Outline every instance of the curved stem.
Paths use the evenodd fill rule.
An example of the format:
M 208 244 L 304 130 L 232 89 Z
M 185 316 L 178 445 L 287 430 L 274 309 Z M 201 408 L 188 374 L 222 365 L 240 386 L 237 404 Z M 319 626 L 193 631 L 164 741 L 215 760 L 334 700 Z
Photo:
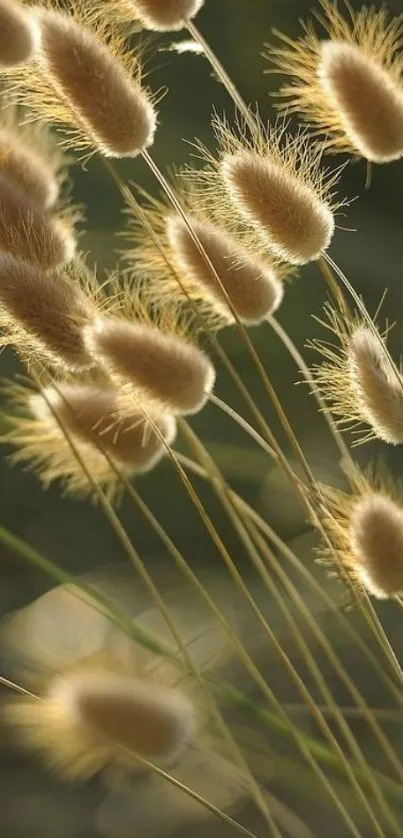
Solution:
M 222 83 L 252 134 L 256 132 L 257 125 L 256 121 L 239 92 L 213 50 L 203 36 L 195 24 L 193 20 L 186 20 L 186 28 L 193 39 L 201 46 L 206 57 L 220 82 Z

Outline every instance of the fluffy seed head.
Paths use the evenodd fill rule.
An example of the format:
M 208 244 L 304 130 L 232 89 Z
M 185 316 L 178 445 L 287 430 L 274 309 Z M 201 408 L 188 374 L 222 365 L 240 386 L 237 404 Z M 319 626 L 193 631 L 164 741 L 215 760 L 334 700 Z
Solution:
M 60 712 L 68 717 L 71 725 L 83 728 L 92 736 L 99 738 L 100 743 L 121 746 L 150 761 L 164 762 L 175 758 L 190 738 L 196 726 L 193 707 L 183 694 L 176 690 L 159 687 L 134 679 L 101 672 L 77 675 L 59 679 L 53 686 L 48 699 L 57 704 Z
M 38 43 L 38 35 L 37 26 L 33 18 L 18 0 L 0 0 L 0 69 L 10 69 L 30 60 L 34 54 Z
M 70 228 L 67 224 L 36 208 L 32 202 L 27 199 L 25 191 L 3 173 L 0 177 L 0 248 L 45 270 L 52 269 L 68 261 L 74 256 L 75 248 L 75 241 Z
M 330 244 L 335 228 L 335 211 L 345 202 L 335 202 L 332 189 L 339 177 L 339 171 L 331 173 L 321 168 L 321 150 L 309 141 L 304 133 L 296 136 L 287 135 L 282 127 L 264 129 L 263 125 L 250 137 L 232 132 L 226 123 L 216 118 L 214 126 L 219 145 L 218 160 L 203 146 L 199 147 L 201 156 L 205 158 L 208 165 L 205 169 L 189 170 L 186 175 L 194 189 L 194 205 L 227 231 L 241 236 L 249 248 L 261 253 L 263 247 L 268 248 L 278 260 L 300 266 L 319 257 Z
M 350 528 L 351 549 L 358 577 L 370 594 L 380 598 L 387 598 L 403 592 L 403 508 L 386 496 L 379 493 L 372 493 L 358 501 L 352 510 Z
M 68 15 L 50 10 L 39 10 L 38 15 L 41 34 L 41 44 L 36 71 L 42 75 L 42 85 L 46 88 L 46 77 L 61 101 L 60 120 L 80 127 L 90 144 L 94 145 L 104 154 L 111 157 L 134 156 L 153 143 L 156 121 L 154 108 L 139 80 L 119 58 L 108 44 L 91 29 Z M 31 76 L 34 99 L 39 106 L 40 91 L 37 86 L 35 98 L 35 82 Z
M 357 403 L 360 408 L 363 417 L 371 426 L 376 436 L 388 443 L 398 444 L 403 442 L 403 378 L 392 361 L 388 362 L 386 347 L 382 348 L 381 342 L 372 332 L 369 328 L 362 327 L 355 330 L 352 334 L 348 350 L 348 359 L 351 382 L 351 388 L 355 391 Z
M 44 125 L 38 124 L 34 126 L 30 120 L 31 115 L 20 109 L 8 106 L 0 112 L 0 174 L 15 183 L 37 210 L 48 210 L 53 207 L 59 196 L 60 186 L 65 177 L 66 164 L 56 142 Z
M 95 482 L 102 487 L 111 501 L 118 500 L 121 484 L 117 475 L 103 451 L 127 477 L 149 471 L 156 465 L 165 453 L 165 443 L 171 445 L 176 435 L 176 423 L 172 417 L 153 412 L 148 422 L 141 410 L 132 406 L 123 414 L 116 392 L 109 385 L 61 384 L 45 388 L 41 393 L 34 393 L 30 387 L 12 384 L 5 390 L 12 409 L 2 415 L 10 429 L 1 440 L 15 448 L 12 458 L 15 463 L 25 463 L 36 471 L 45 488 L 55 480 L 61 480 L 68 494 L 75 496 L 92 496 L 96 500 L 93 486 L 71 446 L 70 440 Z
M 181 29 L 184 25 L 185 21 L 195 17 L 203 5 L 204 0 L 115 0 L 117 12 L 119 12 L 130 20 L 134 19 L 139 21 L 141 25 L 148 29 L 156 31 L 171 31 Z
M 376 163 L 385 163 L 403 156 L 403 53 L 402 46 L 403 18 L 399 17 L 389 21 L 385 10 L 377 11 L 363 7 L 357 14 L 348 9 L 349 18 L 345 19 L 334 3 L 322 0 L 325 15 L 321 19 L 329 38 L 321 40 L 311 25 L 305 25 L 305 36 L 293 42 L 285 36 L 279 35 L 282 42 L 279 47 L 269 47 L 268 58 L 283 72 L 291 77 L 292 82 L 281 89 L 285 101 L 282 107 L 287 111 L 302 112 L 305 118 L 325 134 L 324 145 L 333 149 L 353 153 Z
M 374 325 L 373 329 L 360 318 L 348 318 L 337 313 L 330 307 L 325 308 L 327 320 L 322 323 L 335 334 L 340 344 L 334 347 L 330 342 L 314 341 L 313 346 L 325 357 L 325 362 L 314 368 L 315 379 L 323 397 L 337 418 L 339 423 L 347 428 L 363 425 L 370 426 L 371 432 L 360 438 L 361 442 L 375 437 L 394 445 L 403 443 L 403 384 L 401 372 L 391 358 L 386 345 L 386 334 L 381 334 Z
M 155 326 L 109 318 L 99 318 L 86 329 L 86 342 L 89 352 L 106 370 L 122 389 L 122 399 L 125 404 L 133 399 L 153 405 L 164 411 L 174 414 L 186 414 L 198 412 L 204 405 L 213 387 L 215 378 L 214 368 L 203 352 L 179 335 L 165 334 Z
M 78 371 L 94 365 L 85 347 L 83 340 L 83 328 L 93 316 L 93 309 L 90 302 L 79 288 L 74 286 L 67 278 L 57 274 L 45 274 L 32 265 L 4 252 L 0 254 L 0 324 L 5 333 L 2 339 L 3 344 L 12 344 L 24 355 L 38 357 L 53 364 Z
M 283 296 L 283 287 L 273 268 L 258 259 L 252 258 L 236 239 L 211 223 L 189 216 L 191 226 L 217 274 L 239 318 L 246 323 L 259 323 L 270 313 L 274 312 L 280 304 Z M 196 245 L 184 221 L 178 216 L 171 215 L 167 217 L 166 232 L 169 245 L 180 276 L 190 296 L 194 295 L 209 302 L 218 315 L 228 322 L 233 322 L 233 316 L 220 286 Z
M 268 245 L 276 256 L 295 265 L 301 265 L 317 259 L 328 247 L 333 236 L 335 225 L 333 213 L 329 207 L 324 204 L 310 186 L 300 181 L 286 170 L 268 157 L 265 159 L 252 152 L 245 152 L 237 155 L 226 155 L 222 162 L 222 173 L 229 197 L 245 221 L 250 223 L 267 238 Z
M 49 404 L 63 426 L 76 439 L 99 447 L 129 471 L 139 473 L 148 471 L 155 465 L 164 453 L 164 447 L 162 441 L 146 422 L 143 414 L 139 411 L 120 416 L 116 391 L 112 388 L 92 385 L 60 384 L 57 389 L 53 387 L 46 388 L 44 395 L 32 396 L 31 407 L 34 414 L 56 428 L 57 422 L 50 409 Z M 167 443 L 171 444 L 175 436 L 176 428 L 175 420 L 168 415 L 157 418 L 157 427 Z

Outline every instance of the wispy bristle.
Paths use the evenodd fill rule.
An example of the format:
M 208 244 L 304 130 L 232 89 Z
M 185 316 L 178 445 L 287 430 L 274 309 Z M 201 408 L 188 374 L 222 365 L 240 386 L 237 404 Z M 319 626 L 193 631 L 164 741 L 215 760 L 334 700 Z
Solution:
M 30 60 L 34 54 L 39 41 L 37 25 L 27 9 L 17 0 L 0 0 L 0 68 L 6 69 L 15 67 Z
M 350 528 L 350 534 L 354 565 L 359 579 L 371 594 L 379 598 L 387 598 L 403 592 L 403 508 L 399 506 L 389 498 L 379 493 L 374 493 L 363 497 L 354 507 L 351 515 Z
M 86 343 L 89 351 L 97 362 L 103 365 L 119 385 L 123 387 L 122 399 L 134 399 L 157 405 L 162 410 L 175 414 L 186 414 L 198 412 L 204 405 L 214 385 L 215 375 L 213 367 L 203 352 L 178 335 L 164 333 L 157 328 L 150 325 L 132 323 L 110 318 L 100 318 L 86 329 Z
M 130 21 L 137 20 L 143 27 L 156 31 L 171 31 L 181 29 L 185 24 L 186 20 L 193 18 L 199 11 L 204 3 L 204 0 L 113 0 L 117 13 Z
M 35 357 L 75 370 L 91 367 L 93 363 L 86 350 L 83 340 L 83 329 L 93 315 L 93 310 L 89 301 L 79 289 L 62 276 L 42 273 L 38 268 L 8 254 L 0 252 L 0 324 L 5 333 L 3 343 L 13 344 L 22 354 L 30 356 L 33 352 Z
M 76 438 L 85 443 L 92 443 L 106 452 L 130 472 L 140 473 L 150 470 L 158 461 L 164 453 L 164 445 L 140 410 L 124 415 L 120 412 L 116 391 L 112 388 L 75 384 L 60 384 L 57 388 L 47 387 L 43 395 L 33 396 L 30 404 L 34 415 L 57 428 L 57 419 L 53 418 L 49 403 L 64 428 Z M 156 421 L 157 427 L 167 444 L 172 444 L 176 431 L 176 422 L 171 416 L 159 416 Z
M 236 205 L 241 216 L 267 238 L 268 245 L 276 256 L 295 265 L 300 265 L 317 259 L 328 247 L 333 236 L 335 225 L 333 214 L 330 209 L 318 196 L 312 188 L 270 159 L 246 151 L 239 154 L 224 156 L 222 163 L 222 173 L 231 201 Z
M 259 323 L 269 314 L 275 311 L 282 301 L 283 287 L 274 268 L 250 256 L 246 250 L 232 237 L 215 225 L 190 216 L 189 221 L 191 226 L 220 280 L 238 317 L 246 323 Z M 166 230 L 169 244 L 185 288 L 189 288 L 190 297 L 194 293 L 209 302 L 219 315 L 229 322 L 233 321 L 233 316 L 224 294 L 183 220 L 177 216 L 170 215 L 167 219 Z
M 135 156 L 152 143 L 156 126 L 156 115 L 151 102 L 137 79 L 130 74 L 104 42 L 96 34 L 69 15 L 48 10 L 41 10 L 38 14 L 41 33 L 40 65 L 61 97 L 72 110 L 72 123 L 75 117 L 99 149 L 108 157 Z
M 74 256 L 75 248 L 75 241 L 72 233 L 67 224 L 36 208 L 27 198 L 25 192 L 3 173 L 0 177 L 0 248 L 45 270 L 52 269 L 68 261 Z

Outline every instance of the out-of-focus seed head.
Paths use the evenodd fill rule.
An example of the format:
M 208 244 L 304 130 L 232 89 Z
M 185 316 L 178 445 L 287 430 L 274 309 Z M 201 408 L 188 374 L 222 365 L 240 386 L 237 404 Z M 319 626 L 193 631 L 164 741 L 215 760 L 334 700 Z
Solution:
M 176 434 L 176 422 L 172 416 L 150 411 L 147 419 L 142 410 L 133 406 L 123 413 L 117 394 L 109 384 L 60 384 L 47 387 L 39 393 L 28 387 L 14 384 L 5 389 L 11 409 L 3 416 L 9 428 L 2 440 L 15 448 L 12 458 L 15 463 L 26 463 L 35 470 L 45 488 L 55 480 L 62 481 L 68 494 L 75 496 L 91 496 L 96 500 L 94 487 L 82 465 L 81 458 L 96 484 L 102 487 L 111 501 L 118 501 L 122 487 L 112 463 L 127 477 L 149 471 L 156 466 L 166 452 L 166 446 L 172 444 Z
M 39 40 L 37 24 L 27 8 L 22 5 L 18 0 L 0 0 L 0 69 L 11 69 L 31 60 L 36 50 Z
M 371 595 L 383 599 L 403 593 L 403 508 L 386 496 L 379 493 L 374 493 L 365 496 L 355 504 L 352 510 L 350 524 L 350 532 L 352 560 L 359 579 Z
M 248 324 L 262 322 L 268 314 L 273 313 L 280 305 L 283 295 L 283 286 L 276 274 L 275 268 L 250 256 L 237 240 L 218 227 L 206 221 L 200 221 L 194 216 L 189 216 L 188 220 L 202 248 L 205 252 L 225 290 L 239 319 Z M 184 220 L 178 216 L 170 215 L 167 219 L 166 231 L 169 244 L 180 276 L 189 293 L 209 302 L 218 315 L 229 322 L 234 320 L 230 307 L 218 282 L 194 240 Z
M 94 363 L 86 349 L 83 338 L 83 330 L 94 315 L 94 309 L 89 298 L 65 276 L 57 274 L 45 274 L 36 267 L 5 252 L 0 253 L 0 324 L 3 331 L 2 343 L 13 345 L 24 356 L 30 359 L 40 360 L 75 371 L 79 371 L 91 367 Z
M 125 19 L 138 21 L 145 28 L 156 31 L 170 31 L 182 29 L 188 19 L 193 19 L 204 4 L 204 0 L 112 0 L 117 13 Z
M 71 229 L 67 223 L 47 213 L 37 209 L 27 197 L 23 189 L 3 173 L 0 177 L 0 249 L 46 270 L 53 269 L 62 264 L 71 260 L 75 252 L 75 240 Z
M 90 25 L 91 18 L 82 20 L 78 11 L 77 17 L 48 9 L 39 9 L 36 15 L 40 26 L 41 46 L 34 67 L 21 74 L 17 80 L 20 96 L 26 103 L 42 116 L 71 127 L 75 130 L 78 141 L 72 140 L 72 144 L 84 147 L 94 147 L 109 157 L 134 156 L 152 144 L 156 125 L 156 117 L 153 105 L 140 82 L 139 68 L 130 52 L 125 52 L 122 43 L 108 32 L 107 24 Z
M 102 746 L 122 746 L 138 756 L 151 761 L 161 762 L 172 761 L 188 742 L 196 728 L 194 708 L 185 696 L 177 690 L 161 688 L 133 678 L 118 676 L 105 672 L 83 673 L 77 675 L 58 679 L 51 688 L 48 700 L 55 703 L 70 725 L 84 731 Z
M 57 420 L 51 412 L 52 408 L 63 427 L 78 440 L 98 446 L 131 473 L 141 473 L 151 470 L 165 453 L 164 444 L 139 410 L 125 415 L 120 414 L 116 391 L 112 388 L 81 384 L 60 384 L 57 389 L 53 387 L 46 388 L 43 395 L 32 396 L 31 405 L 33 413 L 57 428 Z M 175 438 L 176 428 L 175 420 L 170 416 L 159 416 L 156 420 L 157 429 L 167 444 L 171 444 Z
M 279 260 L 295 265 L 301 265 L 319 258 L 327 249 L 332 239 L 335 228 L 334 212 L 340 205 L 333 201 L 332 188 L 338 178 L 338 171 L 332 174 L 320 169 L 321 151 L 303 136 L 291 137 L 276 129 L 265 132 L 264 127 L 251 139 L 233 134 L 225 123 L 217 120 L 215 126 L 220 148 L 218 160 L 214 159 L 208 151 L 201 149 L 209 165 L 207 169 L 187 173 L 195 187 L 199 205 L 227 230 L 246 230 L 256 237 L 259 247 L 264 243 Z
M 369 425 L 372 430 L 359 441 L 365 441 L 375 437 L 394 445 L 403 443 L 403 381 L 401 373 L 390 356 L 385 341 L 386 336 L 379 333 L 376 327 L 372 328 L 359 318 L 349 319 L 336 313 L 331 307 L 326 307 L 327 319 L 325 323 L 340 341 L 340 347 L 332 346 L 329 342 L 316 341 L 313 346 L 325 357 L 325 362 L 314 368 L 315 379 L 323 397 L 329 404 L 329 408 L 337 417 L 339 423 L 348 429 L 356 426 Z
M 378 11 L 364 7 L 356 13 L 349 9 L 346 19 L 333 1 L 321 0 L 325 14 L 321 17 L 326 33 L 325 39 L 321 39 L 310 24 L 305 27 L 305 36 L 294 41 L 280 34 L 281 46 L 269 47 L 268 58 L 278 67 L 279 71 L 290 76 L 291 82 L 283 87 L 281 92 L 285 101 L 281 106 L 287 112 L 301 112 L 306 120 L 326 135 L 323 141 L 325 147 L 358 155 L 373 163 L 384 163 L 403 157 L 403 56 L 402 43 L 403 21 L 401 17 L 389 20 L 384 9 Z
M 203 352 L 180 335 L 165 333 L 155 326 L 149 324 L 137 323 L 111 318 L 100 318 L 86 328 L 85 338 L 88 350 L 95 360 L 102 365 L 118 386 L 122 388 L 122 403 L 133 401 L 148 404 L 175 415 L 194 413 L 202 409 L 214 385 L 215 373 L 211 363 Z
M 48 210 L 53 208 L 59 196 L 60 188 L 66 176 L 66 161 L 56 141 L 45 126 L 40 124 L 32 124 L 30 112 L 9 105 L 0 112 L 0 173 L 16 184 L 37 210 Z

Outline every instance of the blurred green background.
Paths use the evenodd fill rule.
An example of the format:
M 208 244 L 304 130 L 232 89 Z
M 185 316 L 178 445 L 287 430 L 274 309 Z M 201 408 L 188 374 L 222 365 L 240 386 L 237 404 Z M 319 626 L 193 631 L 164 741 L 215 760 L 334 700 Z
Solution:
M 341 223 L 330 252 L 373 312 L 386 288 L 388 293 L 382 310 L 396 324 L 389 343 L 397 358 L 401 350 L 401 326 L 403 319 L 402 267 L 403 216 L 403 163 L 374 168 L 371 189 L 365 192 L 365 164 L 352 162 L 342 175 L 340 196 L 354 199 Z M 70 572 L 77 574 L 105 569 L 119 574 L 125 556 L 100 511 L 93 505 L 64 498 L 58 485 L 44 493 L 34 475 L 9 466 L 6 449 L 0 463 L 0 521 Z M 165 49 L 173 40 L 172 36 L 147 37 L 148 84 L 154 89 L 169 88 L 159 107 L 159 127 L 152 155 L 163 169 L 190 161 L 191 149 L 187 142 L 197 137 L 214 149 L 210 119 L 213 108 L 232 119 L 234 108 L 202 57 L 188 53 L 178 55 Z M 279 84 L 275 75 L 264 75 L 263 42 L 271 38 L 271 26 L 296 36 L 300 31 L 298 18 L 309 15 L 311 0 L 207 0 L 196 21 L 229 72 L 246 101 L 258 105 L 263 122 L 275 119 L 268 92 Z M 212 453 L 233 487 L 273 524 L 307 562 L 313 562 L 313 537 L 282 475 L 246 435 L 212 405 L 191 422 Z M 0 818 L 0 838 L 47 835 L 51 838 L 89 838 L 92 834 L 93 799 L 97 799 L 98 790 L 75 791 L 56 784 L 32 762 L 1 749 L 0 807 L 9 813 Z M 343 482 L 336 455 L 324 422 L 300 379 L 294 365 L 267 325 L 249 332 L 317 477 L 332 483 Z M 169 463 L 161 463 L 157 472 L 138 480 L 138 488 L 196 571 L 223 576 L 218 555 Z M 122 200 L 102 164 L 93 158 L 83 171 L 78 165 L 73 172 L 75 200 L 87 206 L 86 229 L 81 246 L 90 252 L 89 261 L 97 264 L 99 274 L 114 265 L 121 242 L 116 235 L 123 227 Z M 278 317 L 310 363 L 316 360 L 313 352 L 304 348 L 307 339 L 325 334 L 312 315 L 320 315 L 327 293 L 317 265 L 306 267 L 288 286 Z M 4 615 L 34 599 L 52 584 L 1 546 L 0 613 Z M 227 331 L 219 337 L 296 468 L 293 458 L 268 399 L 235 331 Z M 166 573 L 166 559 L 154 534 L 126 500 L 121 507 L 122 521 L 157 579 Z M 248 574 L 248 560 L 207 486 L 196 485 L 238 567 Z M 141 160 L 120 162 L 120 173 L 156 194 L 158 190 Z M 218 363 L 217 393 L 247 417 L 251 419 L 231 381 Z M 11 351 L 0 357 L 0 375 L 9 377 L 19 370 Z M 385 452 L 388 465 L 399 475 L 402 459 L 399 449 Z M 363 463 L 379 453 L 376 445 L 356 449 L 357 459 Z M 403 10 L 401 0 L 389 0 L 388 8 L 394 15 Z M 395 613 L 385 605 L 384 618 L 393 631 Z M 328 826 L 328 834 L 342 838 L 344 831 Z M 315 571 L 327 586 L 322 568 Z M 341 158 L 331 158 L 328 164 L 337 165 Z M 367 688 L 371 695 L 377 686 L 369 683 Z M 174 39 L 186 39 L 186 34 L 178 33 Z M 362 3 L 352 0 L 351 5 L 358 9 Z M 217 834 L 227 834 L 220 825 Z M 142 837 L 141 828 L 132 835 Z

